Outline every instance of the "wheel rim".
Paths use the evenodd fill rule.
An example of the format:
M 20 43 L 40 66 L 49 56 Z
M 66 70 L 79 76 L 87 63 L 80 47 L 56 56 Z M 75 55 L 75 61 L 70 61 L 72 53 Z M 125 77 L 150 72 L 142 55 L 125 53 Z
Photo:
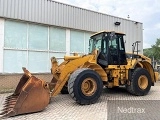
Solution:
M 92 78 L 87 78 L 83 80 L 81 87 L 82 93 L 86 96 L 92 96 L 95 92 L 97 89 L 97 85 L 94 79 Z
M 144 75 L 143 75 L 139 77 L 138 81 L 138 85 L 142 90 L 143 88 L 143 90 L 147 88 L 148 84 L 148 78 Z

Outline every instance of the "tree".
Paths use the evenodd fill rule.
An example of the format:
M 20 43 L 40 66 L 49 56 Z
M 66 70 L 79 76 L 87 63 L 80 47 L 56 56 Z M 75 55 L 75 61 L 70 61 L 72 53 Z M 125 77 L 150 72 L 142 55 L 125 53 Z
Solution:
M 143 54 L 148 57 L 151 58 L 153 57 L 153 52 L 152 48 L 145 48 L 147 49 L 143 49 Z
M 155 60 L 159 61 L 160 59 L 160 37 L 158 40 L 157 38 L 156 44 L 151 46 L 152 47 L 153 55 L 155 59 Z
M 152 45 L 151 48 L 144 49 L 143 52 L 144 55 L 150 58 L 153 58 L 153 56 L 156 61 L 160 61 L 160 38 L 158 39 L 157 37 L 157 40 L 155 44 L 156 45 Z

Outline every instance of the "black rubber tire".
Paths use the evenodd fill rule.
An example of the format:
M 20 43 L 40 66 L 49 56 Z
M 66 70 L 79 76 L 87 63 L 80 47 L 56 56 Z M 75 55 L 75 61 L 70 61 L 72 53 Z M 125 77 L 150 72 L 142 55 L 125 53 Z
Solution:
M 149 73 L 146 69 L 142 68 L 139 68 L 135 69 L 132 75 L 131 81 L 129 86 L 128 84 L 126 87 L 128 92 L 134 95 L 140 96 L 144 96 L 144 95 L 148 94 L 148 93 L 150 90 L 152 84 L 151 77 Z M 148 87 L 147 85 L 146 89 L 141 89 L 138 85 L 138 80 L 141 75 L 145 75 L 147 77 L 148 81 Z
M 61 91 L 61 94 L 69 94 L 68 89 L 69 88 L 65 85 L 65 87 L 64 85 Z
M 76 102 L 82 105 L 86 105 L 95 103 L 97 101 L 101 94 L 103 89 L 103 83 L 100 76 L 99 75 L 99 74 L 91 69 L 87 68 L 80 68 L 82 69 L 77 69 L 76 71 L 72 73 L 68 82 L 68 89 L 69 93 Z M 81 85 L 84 79 L 89 77 L 92 78 L 95 80 L 95 81 L 97 85 L 97 88 L 95 92 L 92 96 L 87 96 L 82 93 L 81 89 Z

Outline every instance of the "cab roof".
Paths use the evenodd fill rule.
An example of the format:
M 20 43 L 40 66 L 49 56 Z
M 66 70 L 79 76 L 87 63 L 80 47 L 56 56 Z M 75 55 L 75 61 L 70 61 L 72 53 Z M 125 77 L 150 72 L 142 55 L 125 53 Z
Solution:
M 90 36 L 92 37 L 99 34 L 104 33 L 109 33 L 114 32 L 116 34 L 126 35 L 123 33 L 112 31 L 101 31 L 99 32 L 98 32 Z

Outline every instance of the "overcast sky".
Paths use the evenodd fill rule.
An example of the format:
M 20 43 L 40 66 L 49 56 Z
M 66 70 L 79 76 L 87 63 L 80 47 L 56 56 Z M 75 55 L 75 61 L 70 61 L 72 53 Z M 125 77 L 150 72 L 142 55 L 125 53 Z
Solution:
M 83 8 L 89 9 L 95 11 L 111 15 L 117 16 L 123 18 L 127 18 L 128 14 L 130 17 L 130 19 L 135 21 L 142 22 L 143 24 L 143 39 L 144 43 L 143 44 L 143 48 L 147 48 L 152 47 L 150 46 L 156 43 L 154 42 L 158 39 L 156 38 L 160 38 L 160 0 L 55 0 L 60 2 L 69 4 Z

